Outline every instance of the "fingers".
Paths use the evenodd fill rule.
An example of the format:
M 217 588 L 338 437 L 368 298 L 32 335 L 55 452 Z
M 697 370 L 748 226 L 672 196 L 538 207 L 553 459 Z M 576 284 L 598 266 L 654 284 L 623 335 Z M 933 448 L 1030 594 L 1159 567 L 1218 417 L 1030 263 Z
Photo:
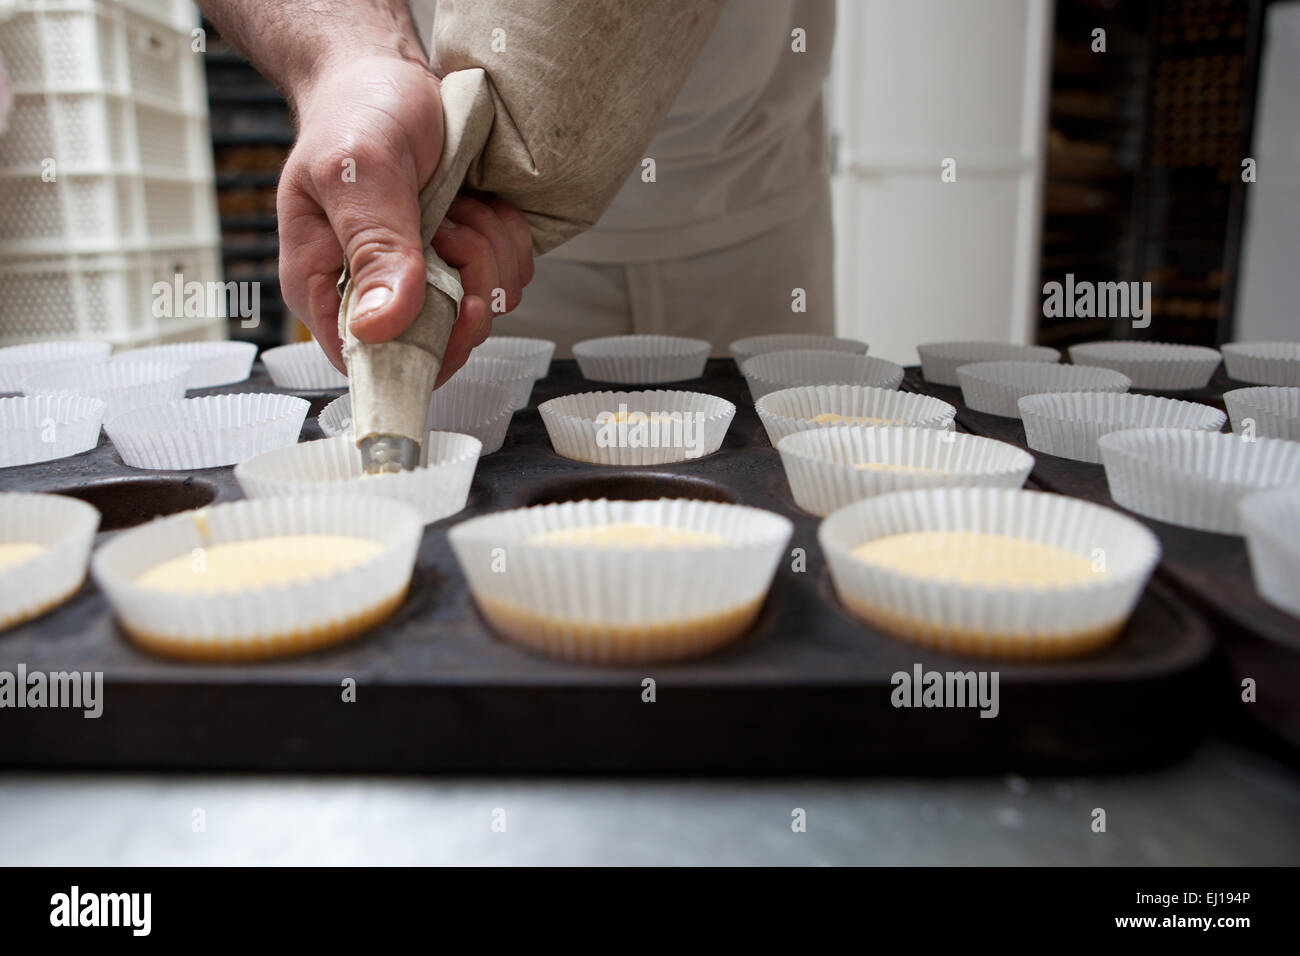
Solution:
M 304 322 L 334 366 L 345 372 L 337 329 L 338 297 L 336 285 L 343 261 L 343 251 L 326 217 L 317 204 L 300 191 L 282 188 L 277 197 L 279 232 L 279 274 L 281 295 L 290 312 Z
M 533 279 L 534 267 L 531 229 L 526 218 L 511 202 L 494 197 L 488 200 L 488 204 L 504 224 L 515 247 L 521 286 L 527 286 Z
M 476 295 L 466 295 L 463 299 L 457 320 L 453 327 L 435 386 L 439 387 L 466 363 L 474 346 L 481 343 L 490 334 L 492 321 L 485 300 Z

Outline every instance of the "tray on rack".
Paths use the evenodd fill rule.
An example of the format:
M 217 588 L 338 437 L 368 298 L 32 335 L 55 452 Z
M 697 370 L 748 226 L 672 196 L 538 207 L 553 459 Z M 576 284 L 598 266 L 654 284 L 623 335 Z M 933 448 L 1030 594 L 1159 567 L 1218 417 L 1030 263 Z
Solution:
M 1175 759 L 1197 743 L 1209 719 L 1203 693 L 1213 644 L 1207 628 L 1166 583 L 1152 583 L 1121 639 L 1100 654 L 1076 661 L 1044 663 L 991 662 L 930 652 L 887 636 L 850 617 L 836 600 L 815 538 L 818 520 L 795 507 L 780 464 L 732 361 L 712 360 L 702 378 L 672 386 L 716 394 L 737 404 L 737 415 L 720 452 L 682 465 L 616 469 L 568 461 L 553 453 L 536 405 L 556 395 L 609 387 L 583 380 L 572 361 L 557 361 L 513 420 L 503 449 L 480 460 L 466 510 L 425 529 L 410 597 L 392 618 L 351 644 L 294 659 L 249 665 L 197 665 L 157 658 L 135 648 L 117 631 L 103 596 L 89 583 L 67 605 L 0 636 L 0 669 L 103 671 L 104 711 L 98 719 L 84 719 L 80 711 L 0 710 L 0 765 L 168 768 L 527 772 L 832 772 L 1119 768 Z M 806 571 L 783 562 L 754 631 L 734 645 L 705 659 L 668 666 L 599 669 L 537 657 L 495 637 L 479 617 L 446 540 L 447 529 L 470 515 L 538 502 L 600 496 L 630 498 L 688 496 L 734 501 L 778 511 L 794 520 L 792 547 L 806 550 Z M 187 473 L 141 472 L 123 466 L 109 443 L 75 458 L 0 471 L 0 486 L 7 490 L 64 491 L 94 501 L 106 514 L 99 541 L 154 514 L 241 497 L 230 467 Z M 984 720 L 976 709 L 896 709 L 891 702 L 895 672 L 997 671 L 999 715 Z M 272 390 L 259 363 L 250 381 L 212 392 Z M 334 394 L 316 397 L 302 439 L 320 438 L 314 416 Z M 342 681 L 356 679 L 356 702 L 343 703 Z M 643 701 L 644 679 L 655 680 L 655 702 Z
M 1148 526 L 1161 541 L 1164 555 L 1156 577 L 1165 581 L 1184 599 L 1203 614 L 1224 647 L 1238 681 L 1249 676 L 1256 681 L 1258 698 L 1246 711 L 1270 727 L 1293 746 L 1300 746 L 1300 710 L 1293 690 L 1300 685 L 1300 620 L 1263 600 L 1255 586 L 1243 537 L 1180 527 L 1125 511 Z M 957 421 L 962 429 L 1027 448 L 1037 460 L 1029 481 L 1041 488 L 1123 510 L 1110 496 L 1103 466 L 1062 458 L 1028 448 L 1022 421 L 969 410 L 961 402 L 961 388 L 926 383 L 918 368 L 909 369 L 902 388 L 946 400 L 958 408 Z M 1149 392 L 1223 408 L 1223 392 L 1245 385 L 1227 378 L 1221 367 L 1207 388 L 1177 393 Z

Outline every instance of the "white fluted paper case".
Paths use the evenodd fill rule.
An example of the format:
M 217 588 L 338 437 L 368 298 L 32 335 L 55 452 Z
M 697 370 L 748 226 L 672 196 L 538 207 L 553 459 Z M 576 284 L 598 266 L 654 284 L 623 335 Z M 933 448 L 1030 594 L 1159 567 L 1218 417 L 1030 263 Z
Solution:
M 769 393 L 792 387 L 823 384 L 856 384 L 896 390 L 902 382 L 904 371 L 901 366 L 884 359 L 846 353 L 812 350 L 787 350 L 761 354 L 742 362 L 741 373 L 746 378 L 752 397 L 756 402 Z
M 436 390 L 431 397 L 426 419 L 426 430 L 456 432 L 476 437 L 482 444 L 482 456 L 501 449 L 514 412 L 517 393 L 511 385 L 452 380 Z M 344 395 L 325 407 L 317 418 L 321 429 L 328 437 L 353 436 L 351 395 Z
M 766 394 L 756 402 L 756 410 L 774 447 L 787 435 L 801 431 L 835 427 L 846 424 L 890 424 L 942 429 L 950 428 L 957 412 L 953 405 L 932 397 L 863 385 L 812 385 L 783 389 Z M 848 419 L 871 419 L 866 422 L 815 421 L 818 416 L 833 415 Z
M 868 344 L 856 339 L 804 333 L 781 333 L 746 337 L 735 340 L 729 345 L 729 350 L 738 367 L 753 356 L 777 351 L 800 350 L 838 351 L 853 354 L 865 355 L 869 349 Z
M 1233 434 L 1167 429 L 1133 429 L 1109 433 L 1098 440 L 1111 496 L 1121 506 L 1150 518 L 1195 529 L 1226 534 L 1241 534 L 1238 504 L 1244 496 L 1271 487 L 1300 484 L 1300 443 L 1268 438 L 1250 439 Z
M 1259 343 L 1232 343 L 1221 346 L 1226 371 L 1229 377 L 1238 381 L 1263 385 L 1288 386 L 1300 386 L 1300 342 L 1263 342 Z
M 97 398 L 105 402 L 104 422 L 108 422 L 120 415 L 136 409 L 184 398 L 189 367 L 181 364 L 114 360 L 88 366 L 47 370 L 27 378 L 23 388 L 26 395 L 69 394 Z
M 972 410 L 1005 417 L 1020 418 L 1018 400 L 1026 395 L 1050 392 L 1127 392 L 1131 381 L 1123 374 L 1109 369 L 1019 361 L 1000 361 L 962 365 L 957 370 L 964 401 Z
M 311 403 L 295 396 L 270 393 L 244 393 L 197 397 L 140 408 L 121 415 L 106 423 L 105 430 L 125 464 L 135 468 L 157 470 L 192 470 L 236 464 L 264 452 L 296 442 Z
M 823 521 L 818 534 L 838 597 L 851 613 L 900 638 L 946 653 L 1018 659 L 1066 657 L 1088 653 L 1112 642 L 1122 630 L 1160 557 L 1160 546 L 1154 535 L 1138 522 L 1111 509 L 1064 496 L 1006 488 L 942 488 L 899 492 L 859 501 L 842 508 Z M 1057 547 L 1089 558 L 1102 571 L 1077 585 L 1049 587 L 979 586 L 952 579 L 926 577 L 854 558 L 852 551 L 862 544 L 890 536 L 923 531 L 968 531 L 1023 539 Z
M 464 434 L 433 431 L 423 443 L 419 468 L 373 475 L 365 473 L 360 454 L 351 438 L 341 437 L 305 442 L 261 454 L 236 466 L 234 474 L 245 494 L 251 498 L 302 495 L 373 495 L 402 501 L 414 507 L 427 524 L 461 511 L 465 506 L 482 446 L 478 439 Z
M 97 550 L 91 562 L 92 576 L 106 595 L 122 630 L 138 645 L 164 655 L 203 660 L 251 660 L 301 653 L 349 640 L 384 620 L 402 603 L 408 590 L 423 524 L 417 512 L 408 504 L 383 497 L 272 497 L 238 501 L 162 518 L 122 533 Z M 295 583 L 209 595 L 177 593 L 138 585 L 139 576 L 162 562 L 220 544 L 293 535 L 336 535 L 376 541 L 383 550 L 358 566 Z
M 678 660 L 709 653 L 745 635 L 758 615 L 792 533 L 792 522 L 779 515 L 745 506 L 684 499 L 610 501 L 602 499 L 559 503 L 497 513 L 465 521 L 450 530 L 448 538 L 480 611 L 498 635 L 547 655 L 588 663 L 623 664 Z M 531 539 L 541 533 L 626 522 L 719 534 L 726 544 L 714 547 L 601 547 L 536 543 Z
M 66 394 L 0 397 L 0 467 L 10 467 L 57 459 L 81 453 L 96 447 L 104 414 L 107 406 L 101 399 Z
M 1300 486 L 1266 491 L 1247 496 L 1239 503 L 1239 515 L 1246 540 L 1248 555 L 1257 589 L 1266 600 L 1300 619 L 1300 533 Z
M 194 389 L 213 387 L 241 382 L 249 377 L 258 348 L 253 343 L 233 341 L 210 341 L 206 342 L 185 342 L 143 347 L 119 353 L 112 361 L 137 362 L 148 361 L 189 365 L 187 388 Z
M 917 347 L 924 378 L 929 382 L 950 386 L 961 386 L 956 370 L 962 365 L 996 361 L 1026 361 L 1052 364 L 1060 361 L 1061 353 L 1056 349 L 1044 346 L 982 341 L 958 341 L 924 344 Z
M 1102 341 L 1069 346 L 1071 362 L 1078 366 L 1109 368 L 1130 377 L 1132 388 L 1162 391 L 1183 391 L 1205 388 L 1223 358 L 1217 350 L 1201 346 L 1154 342 Z
M 1242 434 L 1252 427 L 1256 437 L 1269 437 L 1300 441 L 1300 387 L 1270 386 L 1259 386 L 1225 391 L 1223 399 L 1235 433 Z
M 610 465 L 652 465 L 678 462 L 709 455 L 719 449 L 737 409 L 729 401 L 703 393 L 669 390 L 587 392 L 562 396 L 543 403 L 538 408 L 555 452 L 564 457 L 583 462 Z
M 445 383 L 444 388 L 452 384 L 477 383 L 504 385 L 511 392 L 512 410 L 520 410 L 528 405 L 535 380 L 533 368 L 528 362 L 471 355 L 467 362 Z
M 531 367 L 535 380 L 546 378 L 556 346 L 555 341 L 531 337 L 495 335 L 489 337 L 482 343 L 474 348 L 472 354 L 476 356 L 504 359 L 523 362 Z
M 33 618 L 61 604 L 78 591 L 84 580 L 90 551 L 100 520 L 100 512 L 87 503 L 62 495 L 5 492 L 0 494 L 0 543 L 39 545 L 42 549 L 31 557 L 0 571 L 0 631 Z
M 34 374 L 55 368 L 96 364 L 107 360 L 111 352 L 111 345 L 105 342 L 85 341 L 47 341 L 10 346 L 0 349 L 0 393 L 20 393 L 27 378 Z
M 712 344 L 702 339 L 662 335 L 620 335 L 591 339 L 576 343 L 572 350 L 582 375 L 589 380 L 631 385 L 640 385 L 684 381 L 702 376 Z
M 279 388 L 295 391 L 325 391 L 348 388 L 348 378 L 332 365 L 315 341 L 284 345 L 265 350 L 261 354 L 261 359 L 274 385 Z
M 777 447 L 797 506 L 822 517 L 853 501 L 894 491 L 930 487 L 970 486 L 1021 487 L 1034 466 L 1033 456 L 1010 444 L 978 436 L 926 428 L 879 426 L 845 426 L 837 428 L 798 432 L 783 439 Z
M 1218 432 L 1227 418 L 1223 412 L 1206 405 L 1169 398 L 1127 393 L 1091 392 L 1067 392 L 1063 393 L 1043 393 L 1022 397 L 1018 403 L 1028 444 L 1031 449 L 1060 457 L 1097 464 L 1102 461 L 1097 442 L 1101 435 L 1128 428 L 1163 427 Z

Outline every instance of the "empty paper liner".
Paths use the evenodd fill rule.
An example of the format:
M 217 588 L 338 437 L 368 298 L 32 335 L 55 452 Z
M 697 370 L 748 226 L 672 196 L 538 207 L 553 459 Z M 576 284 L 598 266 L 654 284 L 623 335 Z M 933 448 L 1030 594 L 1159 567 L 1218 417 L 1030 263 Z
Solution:
M 1224 413 L 1209 406 L 1163 397 L 1124 393 L 1090 392 L 1069 392 L 1065 393 L 1042 393 L 1021 398 L 1018 405 L 1024 425 L 1027 443 L 1031 449 L 1064 458 L 1100 464 L 1101 457 L 1097 442 L 1101 435 L 1124 429 L 1147 427 L 1178 428 L 1218 432 L 1227 418 Z
M 263 351 L 260 356 L 274 385 L 279 388 L 296 391 L 324 391 L 348 388 L 348 378 L 333 366 L 315 341 L 280 346 Z
M 928 428 L 906 427 L 849 426 L 799 432 L 782 439 L 778 448 L 795 503 L 809 513 L 824 516 L 860 498 L 914 488 L 958 486 L 1021 487 L 1034 466 L 1034 457 L 1018 447 L 988 438 Z
M 1300 443 L 1268 438 L 1249 439 L 1239 435 L 1170 429 L 1134 429 L 1105 434 L 1098 441 L 1111 496 L 1119 504 L 1146 517 L 1196 529 L 1227 534 L 1241 534 L 1237 505 L 1244 496 L 1266 488 L 1300 483 Z
M 959 341 L 923 344 L 917 347 L 924 377 L 927 381 L 948 386 L 961 386 L 956 369 L 965 364 L 999 361 L 1022 361 L 1046 363 L 1058 363 L 1062 354 L 1056 349 L 1043 346 L 981 341 Z
M 995 415 L 1016 418 L 1020 416 L 1018 400 L 1026 395 L 1048 392 L 1127 392 L 1131 384 L 1127 376 L 1109 369 L 1019 361 L 1002 361 L 964 365 L 957 370 L 965 403 L 973 410 Z
M 747 337 L 735 340 L 729 346 L 730 353 L 738 366 L 753 356 L 777 351 L 800 350 L 836 351 L 862 355 L 868 352 L 868 344 L 855 339 L 804 333 L 782 333 Z
M 464 508 L 482 445 L 475 437 L 447 432 L 431 432 L 423 444 L 420 466 L 414 469 L 376 474 L 365 473 L 360 453 L 350 438 L 341 437 L 301 443 L 262 454 L 237 466 L 234 473 L 243 491 L 251 498 L 306 495 L 373 495 L 403 501 L 417 510 L 426 524 L 459 512 Z
M 712 346 L 706 340 L 666 335 L 619 335 L 586 340 L 575 344 L 572 352 L 584 377 L 593 381 L 638 385 L 685 381 L 702 376 Z
M 0 468 L 52 460 L 78 454 L 96 447 L 106 406 L 102 399 L 66 394 L 0 397 Z
M 864 385 L 895 390 L 902 382 L 904 371 L 902 367 L 888 360 L 841 352 L 806 350 L 789 350 L 761 354 L 743 362 L 740 369 L 747 381 L 752 397 L 756 401 L 771 392 L 798 386 L 839 384 Z
M 296 443 L 311 403 L 294 395 L 243 393 L 198 397 L 137 409 L 112 419 L 104 428 L 125 464 L 136 468 L 160 470 L 189 470 L 235 464 L 269 450 Z
M 107 360 L 111 351 L 111 344 L 104 342 L 82 341 L 51 341 L 18 345 L 0 348 L 0 393 L 18 393 L 22 391 L 24 382 L 33 374 L 55 368 L 94 364 Z
M 1222 358 L 1217 350 L 1200 346 L 1167 343 L 1106 341 L 1074 345 L 1069 348 L 1070 359 L 1075 365 L 1108 368 L 1126 375 L 1135 389 L 1174 391 L 1201 389 L 1209 383 Z

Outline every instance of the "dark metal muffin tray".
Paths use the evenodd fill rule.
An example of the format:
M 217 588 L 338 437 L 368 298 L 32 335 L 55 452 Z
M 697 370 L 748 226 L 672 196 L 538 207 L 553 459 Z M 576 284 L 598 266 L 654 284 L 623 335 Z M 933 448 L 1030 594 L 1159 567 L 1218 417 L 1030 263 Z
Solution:
M 818 519 L 795 508 L 781 467 L 733 362 L 714 359 L 702 378 L 672 386 L 715 394 L 735 402 L 739 410 L 720 451 L 689 463 L 649 468 L 610 468 L 568 461 L 553 453 L 536 405 L 556 395 L 611 387 L 583 380 L 571 361 L 557 361 L 511 424 L 504 448 L 480 461 L 465 511 L 426 528 L 409 598 L 393 617 L 353 643 L 293 659 L 246 665 L 199 665 L 155 657 L 134 647 L 116 628 L 104 598 L 90 582 L 64 606 L 0 636 L 0 669 L 103 671 L 105 711 L 97 720 L 66 710 L 0 710 L 0 764 L 7 766 L 519 772 L 828 772 L 1118 768 L 1174 759 L 1195 745 L 1210 718 L 1205 692 L 1213 641 L 1204 623 L 1165 583 L 1152 583 L 1119 641 L 1101 653 L 1075 661 L 1028 663 L 985 661 L 930 652 L 881 633 L 847 615 L 836 599 L 815 537 Z M 446 540 L 447 529 L 470 515 L 534 503 L 595 496 L 626 497 L 690 496 L 745 503 L 786 514 L 795 524 L 791 547 L 806 550 L 806 571 L 783 561 L 760 619 L 749 635 L 712 656 L 676 665 L 610 668 L 577 665 L 533 655 L 494 636 L 478 615 Z M 187 473 L 140 472 L 123 466 L 109 443 L 62 461 L 0 471 L 0 488 L 71 493 L 96 502 L 107 515 L 99 541 L 154 513 L 241 497 L 230 467 Z M 894 708 L 892 674 L 925 671 L 996 671 L 1000 713 L 987 720 L 976 709 Z M 269 390 L 260 365 L 249 382 L 218 391 Z M 314 416 L 333 395 L 317 397 L 302 438 L 320 438 Z M 355 679 L 356 702 L 344 702 L 343 683 Z M 645 679 L 654 679 L 654 702 L 645 701 Z
M 1294 690 L 1300 686 L 1300 620 L 1263 600 L 1255 586 L 1243 537 L 1200 531 L 1173 525 L 1126 511 L 1153 531 L 1162 542 L 1163 556 L 1158 574 L 1205 617 L 1223 645 L 1238 681 L 1248 677 L 1256 680 L 1257 700 L 1245 710 L 1292 744 L 1300 748 L 1300 706 Z M 909 369 L 903 388 L 939 398 L 958 406 L 958 424 L 965 430 L 1027 448 L 1037 460 L 1029 481 L 1041 488 L 1124 510 L 1112 500 L 1102 464 L 1079 462 L 1028 449 L 1022 421 L 973 411 L 961 404 L 961 389 L 927 383 L 918 369 Z M 1221 367 L 1208 387 L 1189 392 L 1149 393 L 1198 402 L 1224 410 L 1223 392 L 1247 385 L 1227 378 Z

